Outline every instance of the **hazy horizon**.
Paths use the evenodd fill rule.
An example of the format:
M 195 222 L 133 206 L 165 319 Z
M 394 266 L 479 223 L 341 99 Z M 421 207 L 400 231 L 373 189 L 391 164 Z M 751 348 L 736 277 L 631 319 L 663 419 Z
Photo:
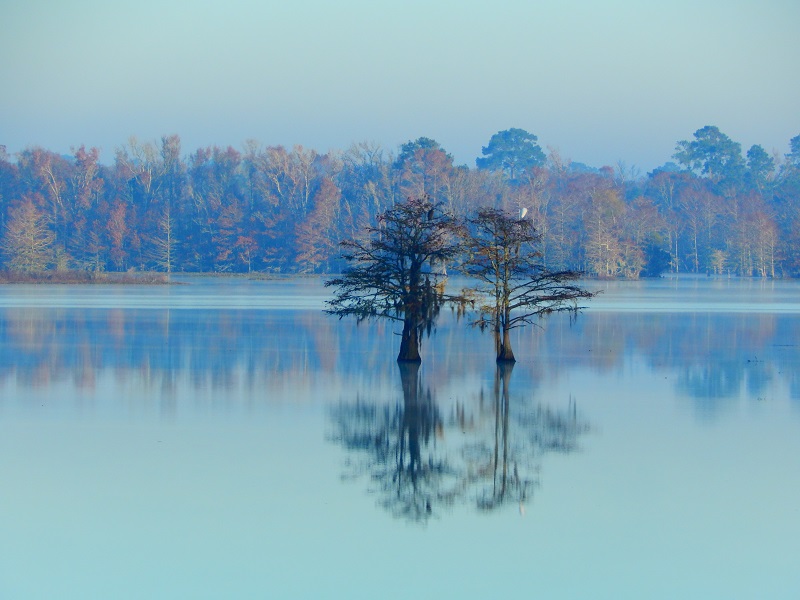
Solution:
M 393 152 L 404 142 L 424 136 L 436 139 L 461 164 L 472 166 L 493 133 L 516 126 L 537 135 L 542 148 L 556 148 L 564 158 L 598 167 L 622 162 L 646 172 L 670 160 L 677 142 L 705 125 L 714 125 L 747 150 L 754 143 L 780 155 L 788 152 L 788 141 L 800 132 L 800 80 L 793 75 L 800 48 L 793 24 L 800 22 L 800 4 L 786 0 L 697 3 L 681 0 L 666 5 L 622 0 L 611 2 L 452 2 L 388 4 L 353 0 L 335 4 L 312 0 L 284 3 L 237 0 L 224 4 L 144 1 L 134 4 L 82 0 L 59 4 L 33 0 L 3 3 L 0 50 L 6 57 L 0 69 L 0 109 L 5 117 L 0 140 L 11 154 L 33 145 L 64 153 L 81 145 L 100 147 L 102 162 L 112 162 L 114 150 L 133 136 L 147 142 L 178 133 L 185 153 L 210 145 L 241 147 L 250 138 L 264 145 L 301 145 L 323 152 L 370 140 Z

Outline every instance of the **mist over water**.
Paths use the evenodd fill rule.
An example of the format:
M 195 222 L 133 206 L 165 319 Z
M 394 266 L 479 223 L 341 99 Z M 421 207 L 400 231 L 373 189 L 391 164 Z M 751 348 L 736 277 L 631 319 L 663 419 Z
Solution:
M 316 278 L 284 281 L 188 280 L 185 285 L 146 287 L 4 286 L 0 291 L 0 582 L 0 598 L 161 597 L 323 597 L 333 589 L 349 597 L 407 597 L 415 591 L 466 598 L 534 590 L 548 597 L 794 598 L 800 588 L 793 558 L 800 554 L 800 517 L 792 492 L 800 483 L 800 284 L 779 281 L 693 280 L 594 283 L 605 290 L 574 323 L 558 316 L 515 334 L 516 366 L 502 373 L 495 366 L 491 339 L 445 313 L 435 334 L 423 342 L 421 368 L 405 373 L 394 360 L 400 339 L 389 323 L 359 325 L 322 314 L 327 292 Z M 403 564 L 412 570 L 407 578 L 396 576 Z

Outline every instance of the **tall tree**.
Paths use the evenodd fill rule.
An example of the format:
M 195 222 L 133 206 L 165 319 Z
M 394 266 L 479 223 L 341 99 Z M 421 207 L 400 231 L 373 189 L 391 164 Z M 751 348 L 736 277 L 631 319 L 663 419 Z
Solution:
M 584 217 L 584 228 L 586 233 L 584 254 L 591 271 L 602 277 L 611 277 L 627 273 L 624 257 L 624 247 L 623 233 L 627 206 L 620 198 L 615 188 L 606 187 L 592 190 Z
M 548 314 L 565 311 L 576 313 L 580 308 L 577 300 L 590 298 L 595 295 L 575 283 L 581 274 L 574 271 L 552 271 L 540 264 L 541 256 L 535 246 L 540 238 L 530 222 L 494 208 L 482 208 L 464 227 L 463 234 L 468 255 L 462 267 L 465 273 L 477 281 L 477 285 L 466 292 L 477 299 L 478 315 L 474 323 L 482 329 L 488 328 L 494 333 L 497 362 L 515 362 L 510 333 L 512 329 L 534 323 Z
M 11 209 L 9 218 L 2 241 L 2 249 L 6 259 L 6 265 L 13 270 L 25 272 L 42 272 L 51 264 L 53 257 L 52 245 L 54 240 L 54 236 L 47 223 L 47 219 L 30 197 L 25 197 L 21 203 Z
M 339 212 L 341 197 L 340 191 L 330 179 L 324 178 L 313 198 L 313 208 L 305 220 L 297 225 L 297 259 L 299 263 L 305 266 L 307 270 L 314 271 L 324 264 L 328 264 L 335 253 L 336 242 L 338 238 L 336 224 Z
M 705 126 L 694 133 L 694 141 L 678 141 L 674 158 L 685 167 L 708 177 L 716 184 L 725 185 L 735 185 L 740 181 L 744 173 L 745 164 L 742 156 L 740 144 L 733 141 L 715 126 Z
M 700 179 L 695 179 L 692 185 L 687 186 L 681 190 L 679 202 L 681 218 L 684 223 L 682 230 L 684 238 L 682 245 L 685 250 L 685 260 L 691 272 L 698 273 L 709 272 L 711 258 L 714 248 L 721 249 L 719 239 L 722 229 L 719 224 L 721 212 L 721 198 L 710 191 L 704 181 Z
M 70 213 L 67 208 L 66 189 L 72 168 L 70 164 L 63 156 L 37 147 L 23 151 L 19 156 L 18 164 L 28 197 L 42 214 L 46 216 L 54 236 L 53 243 L 55 250 L 62 258 L 62 262 L 68 262 L 67 243 L 70 229 L 68 225 Z
M 271 268 L 292 269 L 295 258 L 297 225 L 303 221 L 311 208 L 311 202 L 318 178 L 318 164 L 321 157 L 315 152 L 296 145 L 290 152 L 280 145 L 255 152 L 251 151 L 247 158 L 248 168 L 252 170 L 251 180 L 256 200 L 253 210 L 254 222 L 261 227 L 260 236 L 267 265 Z
M 539 167 L 545 164 L 546 156 L 537 142 L 537 136 L 519 128 L 513 128 L 496 133 L 491 137 L 488 145 L 482 148 L 482 157 L 476 158 L 476 164 L 479 169 L 484 169 L 504 172 L 511 181 L 516 181 L 521 172 L 534 167 Z
M 633 252 L 639 253 L 642 263 L 635 273 L 632 269 L 627 275 L 634 277 L 641 275 L 648 277 L 660 276 L 664 272 L 669 270 L 670 258 L 668 251 L 670 247 L 669 230 L 666 219 L 659 213 L 656 205 L 652 200 L 643 196 L 639 196 L 628 206 L 627 215 L 625 219 L 625 232 Z M 631 269 L 634 265 L 627 256 L 625 262 Z
M 129 251 L 126 243 L 129 233 L 129 225 L 127 221 L 127 205 L 120 200 L 116 200 L 110 208 L 106 224 L 109 240 L 111 245 L 110 252 L 111 261 L 116 269 L 121 270 L 125 269 L 129 255 Z
M 165 271 L 168 275 L 173 272 L 175 259 L 174 259 L 176 243 L 174 232 L 175 228 L 174 220 L 172 216 L 170 204 L 166 204 L 162 207 L 162 211 L 158 223 L 158 230 L 152 241 L 151 260 L 155 263 L 159 270 Z
M 747 152 L 747 163 L 746 182 L 754 189 L 763 195 L 774 173 L 775 167 L 775 160 L 759 145 L 753 145 Z
M 241 156 L 236 150 L 230 147 L 223 149 L 216 147 L 201 149 L 190 156 L 189 181 L 189 191 L 193 203 L 192 212 L 194 223 L 192 239 L 181 245 L 190 245 L 201 270 L 228 271 L 236 269 L 234 243 L 240 233 L 240 227 L 244 219 L 243 206 L 247 204 L 240 169 Z M 158 229 L 164 231 L 159 223 Z
M 790 276 L 798 276 L 800 272 L 800 200 L 800 144 L 800 134 L 789 140 L 790 152 L 786 154 L 779 170 L 772 206 L 775 214 L 775 222 L 779 229 L 779 238 L 778 242 L 784 274 Z
M 349 234 L 353 235 L 360 219 L 364 218 L 368 222 L 393 204 L 395 191 L 392 180 L 392 162 L 387 158 L 383 149 L 374 143 L 363 142 L 353 145 L 341 156 L 342 168 L 338 174 L 336 182 L 342 193 L 342 212 L 350 229 Z
M 4 229 L 6 216 L 9 202 L 19 194 L 19 170 L 17 166 L 10 162 L 5 146 L 0 143 L 0 232 Z
M 100 258 L 105 252 L 105 245 L 101 240 L 101 232 L 93 227 L 96 208 L 105 182 L 100 176 L 99 150 L 92 147 L 88 152 L 83 145 L 75 151 L 68 178 L 65 182 L 64 201 L 66 215 L 65 219 L 69 232 L 66 238 L 66 252 L 77 266 L 94 270 L 101 270 L 104 266 Z
M 393 165 L 398 178 L 399 195 L 403 198 L 428 196 L 436 202 L 447 201 L 449 194 L 449 181 L 453 171 L 453 157 L 449 154 L 433 139 L 422 137 L 402 145 L 400 154 Z
M 691 187 L 696 176 L 691 173 L 679 171 L 676 164 L 674 170 L 658 169 L 652 173 L 646 185 L 646 195 L 655 202 L 660 216 L 664 219 L 666 242 L 668 249 L 671 272 L 676 273 L 682 271 L 682 260 L 683 256 L 681 242 L 684 238 L 683 231 L 686 224 L 680 211 L 681 206 L 680 202 L 683 192 L 687 187 Z
M 161 187 L 165 184 L 164 174 L 167 168 L 157 146 L 150 142 L 139 142 L 136 137 L 131 137 L 126 145 L 116 149 L 115 160 L 120 176 L 127 181 L 130 194 L 134 202 L 147 211 L 152 203 L 158 198 Z
M 800 134 L 790 139 L 790 152 L 785 155 L 786 161 L 786 166 L 795 170 L 800 170 Z
M 344 260 L 348 263 L 341 277 L 326 281 L 324 285 L 335 287 L 335 293 L 326 312 L 340 317 L 355 316 L 359 321 L 378 318 L 399 322 L 403 324 L 398 362 L 419 362 L 422 335 L 432 330 L 442 305 L 454 299 L 446 295 L 444 288 L 446 277 L 443 267 L 456 256 L 459 250 L 458 241 L 453 234 L 453 219 L 441 210 L 441 204 L 433 202 L 427 197 L 409 199 L 394 206 L 379 216 L 377 226 L 368 226 L 366 239 L 349 239 L 342 242 Z

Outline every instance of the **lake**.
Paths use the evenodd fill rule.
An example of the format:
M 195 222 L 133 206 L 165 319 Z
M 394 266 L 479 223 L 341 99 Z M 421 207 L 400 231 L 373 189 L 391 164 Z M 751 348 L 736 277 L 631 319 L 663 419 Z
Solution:
M 399 329 L 387 323 L 360 326 L 321 313 L 329 293 L 319 279 L 269 280 L 186 278 L 180 286 L 0 286 L 0 598 L 486 598 L 491 597 L 797 599 L 800 590 L 800 282 L 723 279 L 665 279 L 630 282 L 588 282 L 587 287 L 603 291 L 574 322 L 561 315 L 514 333 L 515 367 L 497 370 L 491 339 L 445 313 L 436 332 L 423 343 L 421 368 L 398 368 Z

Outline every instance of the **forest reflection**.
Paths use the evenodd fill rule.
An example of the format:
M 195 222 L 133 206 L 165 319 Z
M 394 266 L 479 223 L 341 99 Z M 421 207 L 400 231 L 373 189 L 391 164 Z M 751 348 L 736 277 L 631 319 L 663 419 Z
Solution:
M 361 396 L 353 402 L 342 402 L 331 410 L 332 433 L 330 439 L 347 452 L 343 479 L 366 480 L 370 492 L 376 495 L 378 504 L 395 517 L 415 522 L 423 522 L 458 504 L 469 504 L 482 511 L 493 510 L 509 504 L 518 505 L 521 515 L 539 480 L 540 459 L 548 452 L 569 453 L 578 448 L 578 437 L 589 428 L 578 417 L 575 404 L 561 412 L 541 404 L 534 405 L 511 393 L 512 364 L 498 364 L 490 392 L 482 386 L 473 396 L 457 398 L 445 416 L 429 385 L 422 380 L 418 363 L 399 363 L 398 367 L 402 399 L 387 404 Z
M 588 366 L 600 372 L 619 370 L 628 356 L 639 355 L 651 370 L 674 376 L 676 393 L 692 398 L 700 413 L 712 415 L 723 409 L 729 402 L 743 395 L 754 399 L 763 398 L 770 386 L 784 381 L 792 400 L 800 400 L 800 368 L 797 351 L 800 334 L 800 322 L 794 314 L 766 313 L 639 313 L 597 312 L 581 316 L 575 324 L 555 323 L 535 339 L 533 353 L 542 358 L 544 371 L 559 371 L 581 366 Z
M 202 390 L 260 389 L 274 390 L 301 389 L 323 375 L 352 385 L 367 380 L 383 382 L 394 377 L 387 356 L 392 357 L 392 327 L 380 323 L 363 328 L 307 310 L 82 309 L 29 307 L 0 309 L 0 384 L 11 379 L 19 386 L 39 387 L 66 380 L 79 389 L 91 389 L 102 374 L 167 390 L 180 382 Z M 622 369 L 629 357 L 638 356 L 654 371 L 669 371 L 678 393 L 694 398 L 704 411 L 712 412 L 743 393 L 757 398 L 776 382 L 785 381 L 791 397 L 800 400 L 800 370 L 796 352 L 800 323 L 792 313 L 645 313 L 587 312 L 573 324 L 554 316 L 543 329 L 523 330 L 515 344 L 521 357 L 531 357 L 535 377 L 554 380 L 577 368 L 607 372 Z M 482 337 L 462 325 L 444 321 L 427 345 L 426 367 L 433 379 L 483 371 L 492 355 L 463 349 L 477 347 Z

